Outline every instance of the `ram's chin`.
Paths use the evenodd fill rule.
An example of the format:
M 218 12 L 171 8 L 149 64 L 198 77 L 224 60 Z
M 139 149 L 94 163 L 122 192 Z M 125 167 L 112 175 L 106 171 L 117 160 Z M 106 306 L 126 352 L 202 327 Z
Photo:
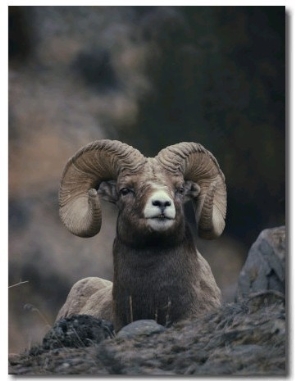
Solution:
M 147 220 L 147 224 L 152 230 L 157 231 L 165 231 L 169 229 L 173 226 L 175 221 L 174 219 L 160 218 L 150 218 L 148 219 Z

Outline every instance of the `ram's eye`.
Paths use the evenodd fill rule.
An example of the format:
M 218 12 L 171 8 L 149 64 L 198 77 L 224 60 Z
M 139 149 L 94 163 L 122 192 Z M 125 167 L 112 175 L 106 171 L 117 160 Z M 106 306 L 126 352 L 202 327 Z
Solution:
M 181 186 L 177 188 L 176 191 L 177 193 L 182 195 L 183 193 L 184 195 L 185 190 L 184 186 Z
M 131 192 L 132 192 L 132 190 L 128 188 L 123 188 L 121 189 L 120 190 L 120 194 L 123 196 L 125 196 Z

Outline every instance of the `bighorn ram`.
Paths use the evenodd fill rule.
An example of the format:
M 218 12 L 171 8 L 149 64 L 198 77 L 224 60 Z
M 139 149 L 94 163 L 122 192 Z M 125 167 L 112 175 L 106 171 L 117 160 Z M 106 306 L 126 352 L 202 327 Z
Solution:
M 57 319 L 77 313 L 88 314 L 113 321 L 117 330 L 134 320 L 148 318 L 164 325 L 198 315 L 220 305 L 220 292 L 208 264 L 196 249 L 191 233 L 184 216 L 183 204 L 188 198 L 193 200 L 199 236 L 206 239 L 210 239 L 220 236 L 225 226 L 226 202 L 226 189 L 224 176 L 214 156 L 198 143 L 181 143 L 164 148 L 155 158 L 146 158 L 136 149 L 118 141 L 101 140 L 90 143 L 79 150 L 67 163 L 62 176 L 59 195 L 60 217 L 67 228 L 74 234 L 81 237 L 92 237 L 101 230 L 101 198 L 116 204 L 119 210 L 116 236 L 113 247 L 113 257 L 114 271 L 113 283 L 99 278 L 86 278 L 76 283 L 71 290 L 66 302 L 59 313 Z

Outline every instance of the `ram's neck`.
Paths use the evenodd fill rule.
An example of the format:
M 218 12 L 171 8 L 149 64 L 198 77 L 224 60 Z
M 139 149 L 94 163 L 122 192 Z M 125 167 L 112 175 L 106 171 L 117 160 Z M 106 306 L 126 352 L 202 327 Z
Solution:
M 164 247 L 157 245 L 137 249 L 125 244 L 116 237 L 114 245 L 114 278 L 113 295 L 115 310 L 115 320 L 116 330 L 134 320 L 143 319 L 154 319 L 164 325 L 182 318 L 183 311 L 189 310 L 195 297 L 192 285 L 197 279 L 199 272 L 199 263 L 197 259 L 197 252 L 193 242 L 191 234 L 187 227 L 186 233 L 181 242 L 174 245 L 164 245 Z

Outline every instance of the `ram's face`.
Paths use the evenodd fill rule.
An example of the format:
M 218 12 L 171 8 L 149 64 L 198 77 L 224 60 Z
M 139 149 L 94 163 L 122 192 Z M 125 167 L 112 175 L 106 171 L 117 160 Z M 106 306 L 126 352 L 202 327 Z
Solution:
M 182 176 L 173 176 L 161 168 L 156 162 L 150 161 L 139 174 L 133 175 L 128 174 L 120 177 L 116 183 L 102 183 L 98 191 L 108 200 L 117 204 L 119 209 L 118 230 L 119 235 L 123 233 L 128 237 L 130 232 L 134 231 L 136 234 L 144 236 L 153 233 L 156 235 L 169 233 L 177 230 L 183 223 L 184 218 L 183 205 L 187 199 L 198 195 L 200 190 L 199 186 L 191 182 L 185 182 Z
M 176 199 L 179 194 L 177 196 L 177 190 L 172 190 L 170 186 L 164 185 L 160 183 L 152 180 L 146 182 L 146 186 L 147 190 L 144 199 L 144 204 L 142 210 L 142 215 L 145 220 L 148 227 L 156 231 L 163 231 L 169 229 L 174 223 L 177 215 L 178 218 L 179 207 L 182 204 Z M 175 205 L 177 201 L 177 205 Z

